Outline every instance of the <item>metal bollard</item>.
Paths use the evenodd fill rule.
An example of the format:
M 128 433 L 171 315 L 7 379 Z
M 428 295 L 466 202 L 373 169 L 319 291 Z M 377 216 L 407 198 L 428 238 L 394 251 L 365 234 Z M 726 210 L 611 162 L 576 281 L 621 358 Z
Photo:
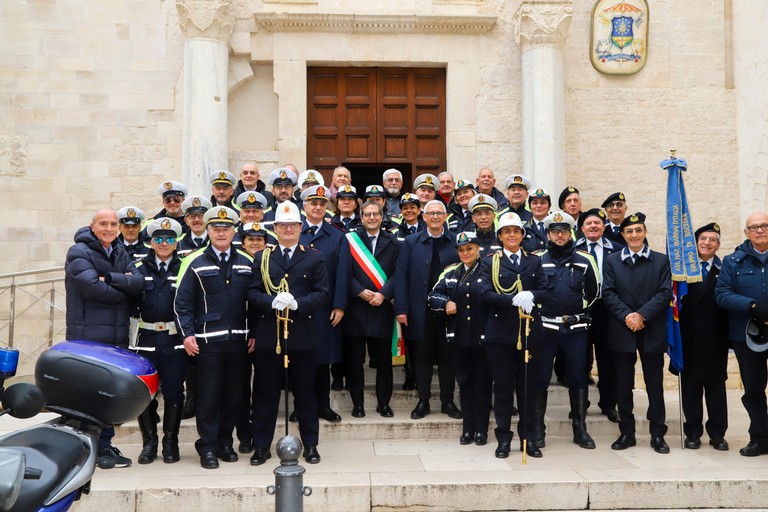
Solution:
M 312 488 L 303 486 L 303 476 L 305 469 L 298 462 L 303 447 L 301 442 L 296 436 L 286 435 L 277 442 L 276 449 L 277 455 L 282 464 L 274 470 L 275 477 L 275 485 L 267 486 L 267 493 L 275 496 L 275 512 L 303 512 L 303 497 L 312 495 Z

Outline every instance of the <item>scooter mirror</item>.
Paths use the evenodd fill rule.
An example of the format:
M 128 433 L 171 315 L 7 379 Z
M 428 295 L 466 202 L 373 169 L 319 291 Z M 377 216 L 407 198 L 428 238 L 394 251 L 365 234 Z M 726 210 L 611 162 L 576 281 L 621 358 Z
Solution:
M 29 383 L 17 383 L 8 387 L 4 392 L 2 396 L 2 403 L 4 412 L 9 412 L 13 417 L 23 419 L 33 417 L 41 411 L 44 405 L 44 398 L 41 390 L 36 385 Z

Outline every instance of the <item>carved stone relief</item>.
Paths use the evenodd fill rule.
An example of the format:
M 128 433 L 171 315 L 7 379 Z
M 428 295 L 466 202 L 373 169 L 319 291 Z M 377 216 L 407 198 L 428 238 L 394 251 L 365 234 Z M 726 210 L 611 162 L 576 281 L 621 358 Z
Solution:
M 522 47 L 526 44 L 539 45 L 562 45 L 567 37 L 573 11 L 572 2 L 568 0 L 563 2 L 548 2 L 544 3 L 524 2 L 515 14 L 514 23 L 515 38 L 518 45 Z
M 187 38 L 205 37 L 216 39 L 227 42 L 233 31 L 235 19 L 235 11 L 233 3 L 229 0 L 176 0 L 176 4 L 181 30 Z
M 0 175 L 11 176 L 21 176 L 27 173 L 27 137 L 21 136 L 0 136 Z

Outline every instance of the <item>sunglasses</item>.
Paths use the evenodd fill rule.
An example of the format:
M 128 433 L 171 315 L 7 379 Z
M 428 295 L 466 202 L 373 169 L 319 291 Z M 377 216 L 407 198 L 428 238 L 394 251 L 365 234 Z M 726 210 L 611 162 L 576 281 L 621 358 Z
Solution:
M 176 237 L 174 237 L 170 236 L 168 237 L 157 236 L 153 238 L 154 242 L 159 245 L 163 243 L 164 242 L 168 244 L 168 245 L 172 245 L 177 242 L 176 241 Z
M 183 202 L 183 198 L 179 196 L 172 196 L 170 197 L 166 197 L 163 199 L 164 203 L 169 203 L 173 202 L 178 204 Z

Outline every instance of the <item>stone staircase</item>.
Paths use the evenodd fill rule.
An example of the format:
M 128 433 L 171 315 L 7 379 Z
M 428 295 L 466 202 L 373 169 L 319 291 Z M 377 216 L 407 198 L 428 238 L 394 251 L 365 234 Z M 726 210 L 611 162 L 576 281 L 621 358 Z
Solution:
M 432 400 L 433 412 L 422 420 L 410 420 L 410 411 L 417 401 L 415 392 L 400 391 L 398 383 L 391 404 L 395 412 L 394 418 L 382 418 L 376 413 L 373 389 L 366 390 L 366 418 L 351 418 L 351 399 L 346 391 L 332 392 L 333 408 L 343 416 L 342 423 L 330 424 L 321 420 L 320 446 L 321 464 L 309 465 L 300 460 L 306 471 L 303 484 L 312 488 L 312 495 L 304 498 L 304 511 L 420 511 L 682 509 L 758 509 L 768 506 L 768 457 L 744 458 L 737 451 L 747 443 L 747 417 L 740 403 L 740 391 L 729 391 L 730 415 L 729 452 L 717 452 L 705 443 L 700 450 L 683 450 L 681 446 L 677 391 L 667 391 L 668 442 L 673 452 L 668 455 L 656 454 L 649 446 L 647 421 L 643 418 L 647 402 L 642 389 L 635 392 L 638 446 L 619 453 L 609 449 L 619 430 L 592 406 L 588 415 L 588 427 L 597 444 L 596 450 L 585 450 L 572 443 L 566 389 L 556 385 L 551 386 L 547 421 L 547 443 L 543 458 L 522 460 L 521 453 L 513 451 L 509 459 L 495 459 L 493 433 L 487 446 L 460 446 L 461 422 L 440 414 L 436 393 Z M 194 420 L 183 420 L 181 432 L 181 462 L 167 466 L 160 459 L 151 464 L 96 472 L 91 493 L 76 504 L 75 511 L 118 511 L 143 512 L 273 510 L 275 499 L 265 489 L 274 482 L 273 469 L 279 465 L 276 455 L 261 467 L 250 467 L 247 454 L 235 463 L 221 463 L 219 470 L 202 470 L 192 444 L 196 437 Z M 140 436 L 135 421 L 118 427 L 115 444 L 134 461 L 140 450 Z M 18 420 L 0 418 L 0 432 L 20 427 Z M 280 418 L 276 439 L 284 433 L 284 423 Z M 597 400 L 597 389 L 589 387 L 593 405 Z M 290 433 L 297 435 L 296 424 L 289 424 Z

